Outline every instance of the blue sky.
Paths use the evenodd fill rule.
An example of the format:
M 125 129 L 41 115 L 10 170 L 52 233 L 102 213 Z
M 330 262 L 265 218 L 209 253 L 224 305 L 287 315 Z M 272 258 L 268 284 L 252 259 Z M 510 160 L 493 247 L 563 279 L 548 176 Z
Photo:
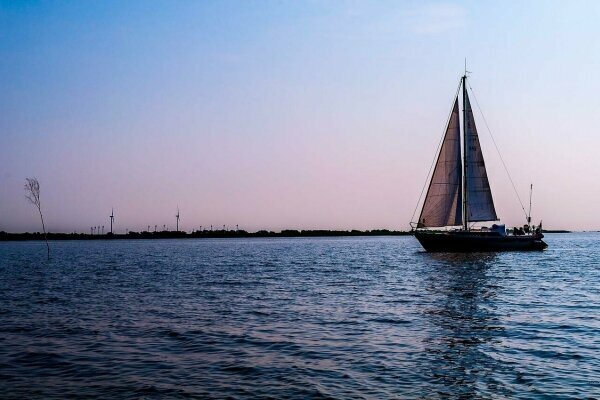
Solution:
M 534 219 L 543 218 L 547 226 L 580 229 L 600 228 L 600 215 L 593 210 L 600 200 L 598 146 L 600 71 L 600 2 L 412 2 L 140 1 L 0 2 L 0 231 L 38 230 L 35 212 L 23 197 L 24 177 L 37 176 L 42 185 L 42 199 L 50 231 L 87 231 L 91 225 L 107 225 L 111 205 L 115 207 L 118 229 L 140 229 L 149 225 L 174 225 L 174 213 L 179 204 L 184 229 L 238 224 L 247 229 L 318 228 L 355 229 L 387 228 L 406 229 L 428 170 L 467 57 L 473 88 L 523 199 L 531 181 L 534 185 Z M 476 116 L 499 215 L 508 225 L 522 223 L 521 212 L 480 116 Z

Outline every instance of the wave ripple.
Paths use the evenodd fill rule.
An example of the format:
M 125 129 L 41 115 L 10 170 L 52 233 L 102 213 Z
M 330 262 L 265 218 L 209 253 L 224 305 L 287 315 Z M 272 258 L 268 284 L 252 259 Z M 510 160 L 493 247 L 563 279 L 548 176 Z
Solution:
M 600 258 L 599 235 L 593 234 L 548 235 L 549 250 L 542 253 L 509 253 L 462 256 L 424 253 L 412 237 L 109 241 L 55 242 L 52 261 L 46 262 L 40 243 L 0 243 L 0 391 L 2 398 L 132 398 L 330 399 L 455 398 L 595 398 L 600 394 L 599 305 Z

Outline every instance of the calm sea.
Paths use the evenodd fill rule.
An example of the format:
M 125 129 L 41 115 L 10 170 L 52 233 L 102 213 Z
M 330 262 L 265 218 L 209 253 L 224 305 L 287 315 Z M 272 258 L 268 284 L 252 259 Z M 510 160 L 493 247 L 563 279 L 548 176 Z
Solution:
M 600 234 L 548 234 L 549 249 L 543 252 L 458 255 L 424 253 L 413 237 L 110 241 L 51 242 L 52 260 L 46 262 L 43 242 L 0 243 L 0 398 L 274 398 L 332 398 L 336 399 L 439 398 L 579 399 L 600 397 Z

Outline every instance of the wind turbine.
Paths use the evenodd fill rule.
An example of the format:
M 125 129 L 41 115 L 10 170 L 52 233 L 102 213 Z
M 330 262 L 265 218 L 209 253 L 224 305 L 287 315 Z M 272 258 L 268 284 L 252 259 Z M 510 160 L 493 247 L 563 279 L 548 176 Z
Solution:
M 113 229 L 114 213 L 114 208 L 111 208 L 111 212 L 110 219 L 111 223 L 110 232 L 112 236 L 113 233 Z
M 176 223 L 176 231 L 179 232 L 179 226 L 178 228 L 179 224 L 180 214 L 178 206 L 177 206 Z

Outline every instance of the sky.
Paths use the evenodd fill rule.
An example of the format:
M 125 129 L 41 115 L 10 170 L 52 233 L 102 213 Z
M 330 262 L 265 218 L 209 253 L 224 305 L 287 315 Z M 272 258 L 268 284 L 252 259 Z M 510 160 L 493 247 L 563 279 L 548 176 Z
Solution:
M 0 231 L 40 231 L 39 217 L 24 196 L 25 177 L 37 177 L 41 185 L 41 198 L 47 229 L 54 232 L 89 232 L 91 226 L 109 226 L 109 213 L 114 206 L 116 232 L 165 225 L 174 230 L 177 206 L 181 211 L 180 229 L 189 230 L 210 226 L 246 229 L 408 229 L 467 60 L 470 83 L 523 203 L 528 203 L 530 182 L 534 184 L 532 217 L 549 228 L 583 230 L 600 229 L 600 181 L 600 134 L 600 2 L 559 1 L 453 2 L 384 1 L 0 1 Z M 478 109 L 475 114 L 498 216 L 509 226 L 524 224 L 523 213 Z

